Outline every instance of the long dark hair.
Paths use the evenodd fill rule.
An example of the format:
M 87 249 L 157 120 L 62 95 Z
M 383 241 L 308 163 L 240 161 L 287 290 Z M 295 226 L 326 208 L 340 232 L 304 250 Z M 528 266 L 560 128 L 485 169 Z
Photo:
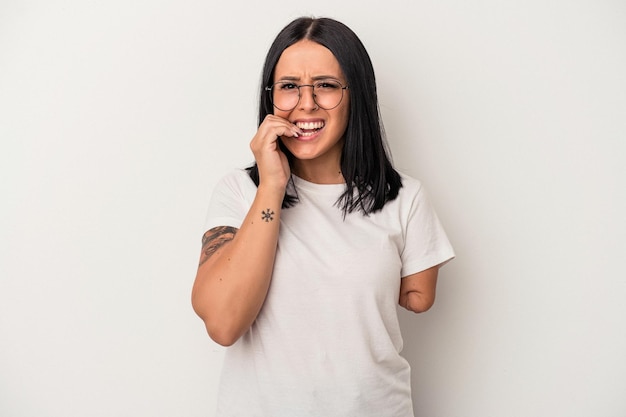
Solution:
M 259 114 L 259 126 L 268 114 L 273 114 L 273 107 L 265 88 L 273 84 L 275 67 L 283 51 L 300 40 L 307 39 L 322 45 L 331 51 L 339 63 L 349 87 L 350 101 L 349 116 L 341 158 L 341 171 L 346 182 L 347 188 L 337 201 L 337 205 L 346 214 L 358 210 L 366 214 L 380 210 L 387 202 L 396 198 L 402 185 L 400 176 L 392 165 L 379 112 L 374 70 L 369 56 L 363 44 L 353 31 L 341 22 L 328 18 L 301 17 L 288 24 L 277 36 L 267 54 L 262 75 Z M 282 207 L 290 207 L 297 203 L 297 189 L 296 195 L 286 192 Z M 250 176 L 258 187 L 259 181 L 258 168 L 256 164 L 247 169 Z M 293 156 L 281 142 L 281 149 L 287 156 L 291 164 Z

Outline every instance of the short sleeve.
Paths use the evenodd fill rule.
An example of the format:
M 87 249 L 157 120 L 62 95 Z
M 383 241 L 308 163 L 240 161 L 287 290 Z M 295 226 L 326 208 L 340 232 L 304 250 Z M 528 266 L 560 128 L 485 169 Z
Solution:
M 218 226 L 228 226 L 240 228 L 242 223 L 250 208 L 256 192 L 256 186 L 248 175 L 246 171 L 242 170 L 234 170 L 219 180 L 212 192 L 205 222 L 205 231 Z
M 403 250 L 401 254 L 402 262 L 401 276 L 405 277 L 449 261 L 455 257 L 454 250 L 440 221 L 423 187 L 418 181 L 408 178 L 403 181 L 404 187 L 411 197 L 407 199 L 410 203 L 404 232 L 405 236 Z

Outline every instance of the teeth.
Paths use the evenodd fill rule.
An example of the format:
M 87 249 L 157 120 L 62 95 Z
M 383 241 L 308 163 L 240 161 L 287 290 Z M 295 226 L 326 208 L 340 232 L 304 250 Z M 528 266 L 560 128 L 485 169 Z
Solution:
M 319 129 L 325 126 L 323 121 L 319 121 L 317 122 L 300 122 L 296 123 L 297 127 L 303 130 L 308 130 Z

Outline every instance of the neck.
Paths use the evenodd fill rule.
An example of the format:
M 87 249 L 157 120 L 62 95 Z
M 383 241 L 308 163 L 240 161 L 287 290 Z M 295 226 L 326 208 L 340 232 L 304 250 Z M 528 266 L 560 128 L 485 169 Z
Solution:
M 334 164 L 331 166 L 319 166 L 311 161 L 294 161 L 294 165 L 292 168 L 293 174 L 309 182 L 320 184 L 341 184 L 345 182 L 339 163 Z

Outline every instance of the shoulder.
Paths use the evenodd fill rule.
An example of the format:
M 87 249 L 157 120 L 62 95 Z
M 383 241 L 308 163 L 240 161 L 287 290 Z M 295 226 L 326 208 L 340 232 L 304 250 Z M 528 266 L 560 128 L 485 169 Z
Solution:
M 215 188 L 218 190 L 223 189 L 238 190 L 243 193 L 251 191 L 256 191 L 256 186 L 250 177 L 246 169 L 238 168 L 234 168 L 222 175 L 222 177 L 217 182 Z
M 236 169 L 232 169 L 224 174 L 216 182 L 212 192 L 212 200 L 217 201 L 246 201 L 251 202 L 256 194 L 256 186 L 245 169 L 238 168 Z
M 423 194 L 423 185 L 421 181 L 409 175 L 402 172 L 398 172 L 400 176 L 402 184 L 399 193 L 399 197 L 403 199 L 412 199 L 419 195 Z
M 209 230 L 214 227 L 219 226 L 224 226 L 239 227 L 249 207 L 252 203 L 256 194 L 256 186 L 244 169 L 232 169 L 220 177 L 217 181 L 212 191 L 205 224 L 205 230 Z
M 401 185 L 395 198 L 387 202 L 382 209 L 382 213 L 390 214 L 395 213 L 401 218 L 408 218 L 410 214 L 416 207 L 420 205 L 424 198 L 423 185 L 421 181 L 401 171 L 396 171 L 398 174 L 400 179 Z
M 254 184 L 248 173 L 246 169 L 238 168 L 234 168 L 229 171 L 222 175 L 222 176 L 218 182 L 218 184 L 224 183 L 225 184 L 233 184 L 246 185 L 250 184 L 254 185 Z

